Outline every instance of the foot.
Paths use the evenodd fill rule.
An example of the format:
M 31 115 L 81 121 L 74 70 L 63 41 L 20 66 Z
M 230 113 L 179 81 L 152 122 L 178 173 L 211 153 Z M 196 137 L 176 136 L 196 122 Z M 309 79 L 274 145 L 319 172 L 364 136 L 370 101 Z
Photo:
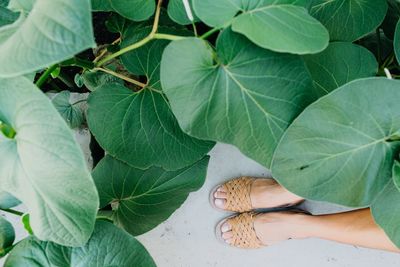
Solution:
M 272 208 L 286 206 L 291 206 L 300 203 L 304 199 L 291 193 L 284 188 L 280 185 L 273 179 L 255 179 L 251 186 L 250 196 L 252 207 L 253 209 L 268 208 Z M 227 195 L 224 187 L 222 186 L 215 191 L 214 196 L 214 202 L 217 207 L 221 209 L 225 209 Z
M 308 225 L 307 221 L 311 216 L 306 214 L 289 211 L 285 212 L 274 212 L 258 214 L 254 219 L 254 229 L 258 239 L 259 239 L 261 245 L 268 246 L 290 239 L 303 239 L 308 237 Z M 233 245 L 233 239 L 232 226 L 226 221 L 221 227 L 220 231 L 222 239 L 229 245 Z

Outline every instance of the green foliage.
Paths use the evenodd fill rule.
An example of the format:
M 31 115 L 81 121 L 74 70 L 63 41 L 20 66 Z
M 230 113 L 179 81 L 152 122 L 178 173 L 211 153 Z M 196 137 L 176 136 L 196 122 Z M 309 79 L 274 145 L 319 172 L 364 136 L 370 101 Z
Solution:
M 291 0 L 265 1 L 251 0 L 241 1 L 219 0 L 216 4 L 214 0 L 193 0 L 195 11 L 202 21 L 211 26 L 218 27 L 232 25 L 232 30 L 243 34 L 253 42 L 258 45 L 264 48 L 279 52 L 286 52 L 300 54 L 316 53 L 321 51 L 326 48 L 329 38 L 326 29 L 316 20 L 310 16 L 304 7 L 308 5 L 306 0 Z M 243 11 L 238 16 L 234 17 L 239 11 Z
M 94 46 L 93 34 L 90 11 L 90 0 L 40 0 L 35 5 L 31 13 L 7 39 L 0 38 L 0 72 L 0 77 L 11 77 L 26 74 L 30 72 L 35 71 L 68 58 L 87 48 Z
M 1 79 L 0 86 L 0 120 L 4 121 L 14 128 L 16 132 L 15 139 L 9 139 L 0 135 L 0 154 L 8 156 L 0 160 L 0 175 L 1 179 L 0 190 L 5 190 L 21 200 L 30 210 L 32 227 L 36 235 L 41 239 L 57 242 L 61 244 L 74 246 L 81 245 L 87 241 L 93 229 L 95 216 L 98 206 L 98 196 L 93 182 L 87 169 L 83 156 L 70 131 L 48 99 L 26 78 Z
M 161 80 L 163 88 L 171 104 L 172 109 L 178 120 L 180 125 L 185 132 L 199 138 L 229 143 L 238 146 L 243 153 L 268 166 L 271 160 L 274 149 L 286 128 L 308 103 L 313 100 L 311 80 L 303 62 L 296 56 L 279 54 L 257 47 L 242 36 L 227 29 L 218 38 L 216 52 L 204 41 L 192 38 L 173 42 L 166 48 L 161 65 Z M 173 65 L 168 63 L 174 61 Z
M 351 43 L 341 42 L 335 42 L 330 44 L 328 48 L 319 54 L 305 56 L 304 58 L 308 68 L 311 73 L 315 87 L 319 96 L 322 96 L 353 80 L 361 78 L 370 77 L 376 75 L 378 68 L 378 64 L 374 55 L 365 48 Z
M 331 41 L 355 41 L 375 30 L 382 22 L 385 17 L 387 10 L 387 4 L 386 0 L 376 0 L 372 1 L 356 0 L 332 0 L 328 1 L 324 0 L 312 0 L 311 14 L 320 21 L 329 31 Z
M 128 267 L 132 266 L 145 267 L 155 267 L 156 265 L 144 247 L 134 238 L 130 236 L 125 232 L 117 228 L 108 222 L 98 221 L 93 234 L 88 242 L 85 246 L 75 248 L 65 247 L 49 242 L 44 242 L 39 240 L 34 237 L 29 237 L 18 244 L 7 259 L 4 267 L 15 267 L 38 266 L 48 267 L 53 266 L 83 266 L 87 267 L 104 266 L 109 266 Z
M 68 91 L 64 91 L 59 93 L 52 99 L 52 103 L 63 118 L 72 129 L 80 127 L 84 121 L 84 115 L 82 110 L 79 105 L 79 103 L 71 103 L 70 100 L 70 92 Z
M 307 198 L 355 207 L 371 207 L 374 218 L 396 245 L 400 246 L 400 166 L 399 161 L 400 140 L 399 81 L 374 76 L 400 77 L 400 10 L 398 1 L 322 0 L 189 0 L 193 23 L 181 0 L 160 1 L 145 0 L 0 0 L 0 156 L 0 209 L 19 215 L 24 213 L 10 209 L 22 201 L 30 211 L 22 219 L 30 235 L 13 248 L 13 230 L 8 223 L 0 221 L 8 229 L 0 232 L 0 255 L 10 254 L 5 266 L 156 266 L 147 251 L 131 236 L 145 233 L 161 223 L 180 207 L 190 193 L 200 188 L 204 182 L 209 158 L 205 156 L 217 141 L 235 145 L 247 156 L 272 169 L 274 176 L 291 191 Z M 86 127 L 85 116 L 92 138 L 90 146 L 95 167 L 91 176 L 82 152 L 70 128 Z M 70 92 L 89 93 L 87 114 L 80 102 L 70 101 Z M 52 102 L 42 93 L 57 92 Z M 95 221 L 95 217 L 114 222 Z
M 0 217 L 0 258 L 4 256 L 6 253 L 6 249 L 10 247 L 13 243 L 15 239 L 15 232 L 13 227 L 11 223 L 1 216 Z
M 99 191 L 101 207 L 111 204 L 113 210 L 112 217 L 115 223 L 123 228 L 132 235 L 139 235 L 149 231 L 168 218 L 185 200 L 190 192 L 198 190 L 203 185 L 209 159 L 207 157 L 197 162 L 192 165 L 176 171 L 167 171 L 157 167 L 153 167 L 146 170 L 137 169 L 128 165 L 107 155 L 98 165 L 93 173 L 94 179 Z

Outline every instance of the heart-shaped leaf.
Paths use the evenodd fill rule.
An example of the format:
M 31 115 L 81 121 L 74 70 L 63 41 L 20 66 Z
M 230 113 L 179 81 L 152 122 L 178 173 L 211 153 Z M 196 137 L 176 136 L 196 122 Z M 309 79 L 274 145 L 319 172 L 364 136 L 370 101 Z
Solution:
M 89 98 L 88 122 L 91 130 L 100 144 L 108 153 L 132 166 L 143 169 L 154 165 L 170 170 L 176 170 L 192 164 L 200 159 L 213 147 L 214 143 L 200 140 L 189 136 L 181 130 L 170 108 L 168 101 L 161 90 L 160 79 L 160 64 L 162 53 L 169 41 L 158 40 L 123 56 L 122 61 L 125 67 L 134 74 L 147 76 L 147 85 L 137 93 L 123 86 L 115 84 L 106 84 L 91 94 Z M 127 36 L 131 36 L 121 45 L 125 46 L 147 35 L 150 29 L 144 28 L 137 30 L 127 31 Z
M 93 230 L 95 218 L 98 207 L 98 197 L 96 189 L 85 162 L 83 154 L 70 129 L 62 119 L 47 97 L 43 94 L 27 79 L 23 77 L 0 80 L 0 120 L 13 128 L 17 134 L 12 139 L 5 137 L 0 133 L 0 155 L 7 155 L 0 162 L 0 190 L 5 190 L 21 200 L 29 209 L 32 228 L 38 238 L 56 242 L 64 245 L 75 246 L 81 245 L 87 241 Z
M 111 4 L 109 0 L 91 0 L 91 6 L 93 11 L 114 11 L 114 10 L 111 6 Z
M 304 57 L 306 64 L 311 73 L 315 87 L 319 96 L 322 96 L 343 85 L 355 79 L 370 77 L 376 75 L 378 68 L 378 64 L 374 55 L 365 48 L 351 43 L 341 42 L 335 42 L 330 44 L 328 48 L 319 54 L 312 55 L 308 55 Z
M 319 52 L 323 50 L 327 47 L 329 40 L 329 36 L 327 31 L 317 20 L 310 16 L 305 8 L 309 2 L 305 0 L 282 0 L 270 1 L 248 0 L 193 0 L 194 9 L 199 18 L 208 25 L 214 27 L 224 27 L 232 25 L 233 31 L 243 34 L 258 46 L 278 52 L 287 52 L 297 54 L 306 54 Z
M 80 127 L 81 125 L 84 121 L 84 117 L 83 112 L 79 105 L 74 103 L 70 103 L 70 92 L 68 91 L 64 91 L 59 93 L 52 99 L 52 103 L 63 118 L 72 129 Z
M 168 6 L 168 14 L 171 19 L 177 23 L 183 25 L 187 25 L 192 23 L 190 20 L 186 11 L 182 0 L 170 0 Z M 193 10 L 193 8 L 191 8 L 192 14 L 194 17 L 194 22 L 198 21 L 197 15 L 196 17 Z M 191 7 L 193 7 L 192 3 L 193 1 L 194 0 L 190 0 L 188 1 Z
M 398 62 L 400 62 L 400 19 L 396 27 L 394 39 L 394 49 L 396 57 Z
M 17 199 L 8 193 L 4 191 L 0 192 L 0 209 L 8 209 L 16 206 L 20 204 L 21 202 Z
M 38 0 L 29 15 L 8 38 L 2 38 L 0 34 L 0 77 L 11 77 L 29 73 L 40 69 L 69 58 L 85 49 L 95 46 L 93 35 L 91 16 L 90 0 Z
M 273 174 L 283 186 L 295 193 L 308 199 L 327 201 L 349 206 L 360 207 L 370 205 L 373 200 L 384 188 L 390 179 L 394 151 L 399 148 L 400 114 L 398 103 L 400 96 L 400 82 L 383 78 L 371 78 L 354 81 L 336 90 L 309 106 L 292 124 L 283 137 L 275 153 L 272 165 Z
M 166 171 L 157 167 L 152 167 L 146 170 L 142 170 L 131 167 L 107 155 L 97 166 L 93 172 L 93 176 L 99 192 L 102 207 L 111 204 L 113 211 L 112 217 L 115 223 L 120 226 L 133 235 L 139 235 L 151 230 L 169 217 L 186 199 L 190 192 L 198 190 L 204 184 L 209 157 L 206 157 L 190 166 L 180 170 L 174 171 Z
M 1 216 L 0 217 L 0 258 L 6 254 L 6 249 L 11 246 L 12 246 L 15 239 L 15 232 L 13 227 L 11 223 Z
M 398 189 L 400 193 L 400 163 L 399 161 L 395 161 L 394 165 L 393 166 L 393 180 L 396 187 L 398 188 Z
M 199 138 L 229 143 L 235 145 L 245 154 L 263 164 L 269 167 L 273 152 L 284 131 L 291 122 L 303 109 L 306 105 L 314 100 L 312 83 L 304 63 L 298 56 L 276 53 L 257 47 L 242 36 L 227 29 L 218 37 L 216 54 L 205 41 L 193 38 L 173 42 L 166 48 L 161 65 L 161 79 L 162 85 L 182 129 L 189 134 Z
M 387 235 L 397 247 L 400 247 L 400 231 L 399 227 L 400 223 L 400 213 L 398 212 L 400 209 L 400 193 L 391 180 L 385 188 L 379 195 L 373 203 L 371 209 L 375 222 L 385 231 Z M 398 171 L 397 169 L 395 174 L 398 178 Z
M 155 263 L 145 248 L 133 237 L 108 222 L 102 221 L 97 221 L 93 235 L 85 246 L 75 248 L 65 247 L 49 242 L 42 242 L 33 237 L 26 238 L 15 247 L 6 260 L 5 267 L 49 266 L 94 267 L 100 266 L 115 267 L 126 267 L 130 266 L 145 267 L 156 267 Z
M 349 41 L 351 42 L 357 40 L 371 32 L 372 32 L 381 24 L 385 17 L 387 9 L 387 4 L 386 0 L 375 0 L 371 1 L 359 0 L 313 0 L 310 13 L 321 22 L 328 29 L 331 41 Z
M 14 23 L 18 18 L 19 17 L 19 13 L 11 11 L 5 7 L 0 6 L 0 27 Z
M 107 0 L 110 2 L 111 6 L 116 12 L 125 17 L 131 20 L 136 21 L 143 21 L 151 17 L 155 10 L 155 0 Z

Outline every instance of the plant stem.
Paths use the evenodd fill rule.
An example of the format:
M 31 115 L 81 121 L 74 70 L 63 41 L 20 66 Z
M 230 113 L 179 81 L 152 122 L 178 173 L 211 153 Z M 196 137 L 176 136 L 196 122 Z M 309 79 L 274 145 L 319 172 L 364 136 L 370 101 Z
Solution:
M 172 40 L 172 41 L 185 39 L 188 37 L 184 36 L 180 36 L 167 34 L 157 33 L 155 35 L 154 33 L 153 39 L 161 39 Z
M 24 213 L 11 209 L 1 209 L 0 207 L 0 210 L 5 212 L 19 216 L 22 216 Z
M 0 132 L 3 133 L 4 136 L 10 139 L 14 139 L 16 135 L 16 131 L 10 126 L 6 124 L 1 121 L 0 122 Z
M 114 76 L 131 83 L 141 87 L 143 88 L 147 86 L 147 84 L 142 83 L 131 78 L 127 77 L 123 75 L 113 71 L 109 69 L 103 68 L 96 68 L 93 70 L 97 71 L 101 71 L 109 74 Z
M 93 62 L 85 60 L 75 57 L 70 59 L 69 59 L 60 63 L 60 66 L 75 66 L 80 67 L 84 69 L 92 69 L 96 66 L 95 65 Z
M 46 83 L 52 72 L 56 69 L 57 69 L 58 65 L 59 64 L 55 64 L 50 67 L 44 72 L 43 73 L 39 78 L 36 83 L 35 83 L 38 88 L 40 88 Z
M 201 39 L 205 39 L 207 38 L 216 32 L 220 31 L 220 29 L 218 28 L 214 28 L 205 33 L 201 36 L 200 37 Z

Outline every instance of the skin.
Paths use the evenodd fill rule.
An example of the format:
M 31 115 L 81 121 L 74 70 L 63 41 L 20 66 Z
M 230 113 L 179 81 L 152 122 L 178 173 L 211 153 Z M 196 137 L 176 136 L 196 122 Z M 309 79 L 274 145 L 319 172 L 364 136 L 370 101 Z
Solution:
M 355 211 L 325 215 L 310 215 L 293 212 L 272 212 L 257 215 L 254 221 L 254 228 L 258 237 L 262 244 L 268 246 L 290 239 L 319 238 L 357 246 L 390 251 L 399 253 L 400 251 L 390 240 L 381 228 L 375 223 L 373 218 L 369 209 L 363 209 Z M 250 197 L 253 208 L 270 208 L 290 204 L 295 204 L 305 200 L 300 197 L 293 194 L 288 191 L 272 179 L 258 179 L 252 184 Z M 214 194 L 215 205 L 223 210 L 226 202 L 226 192 L 224 188 L 220 186 Z M 230 245 L 232 238 L 231 227 L 228 222 L 221 226 L 221 234 L 223 239 Z

